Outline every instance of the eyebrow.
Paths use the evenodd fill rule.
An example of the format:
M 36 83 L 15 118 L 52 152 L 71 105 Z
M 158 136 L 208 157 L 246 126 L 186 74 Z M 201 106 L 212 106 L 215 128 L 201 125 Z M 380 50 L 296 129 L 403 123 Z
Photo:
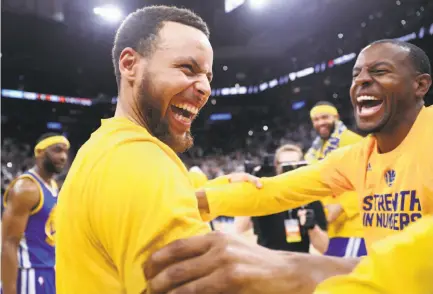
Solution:
M 383 62 L 378 62 L 373 64 L 369 66 L 370 68 L 373 67 L 377 67 L 382 65 L 389 66 L 393 68 L 395 67 L 390 63 L 385 61 L 381 61 Z M 360 70 L 362 69 L 359 67 L 355 67 L 354 66 L 353 71 Z
M 194 67 L 198 68 L 200 72 L 204 72 L 204 71 L 200 66 L 196 60 L 192 57 L 190 55 L 189 59 L 192 64 L 193 62 Z M 206 72 L 206 75 L 209 81 L 212 81 L 213 77 L 213 73 L 212 72 L 208 72 L 207 74 Z

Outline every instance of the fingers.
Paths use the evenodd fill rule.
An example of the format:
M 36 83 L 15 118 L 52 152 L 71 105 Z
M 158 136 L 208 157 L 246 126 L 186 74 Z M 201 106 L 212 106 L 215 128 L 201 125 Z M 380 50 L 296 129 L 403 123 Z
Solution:
M 260 189 L 263 186 L 260 180 L 260 178 L 255 177 L 251 175 L 247 175 L 249 176 L 248 178 L 248 182 L 252 183 L 253 184 L 258 188 Z
M 168 266 L 177 262 L 182 261 L 186 259 L 201 255 L 208 251 L 211 245 L 214 238 L 212 233 L 202 236 L 197 236 L 186 239 L 178 240 L 171 243 L 151 255 L 148 260 L 144 267 L 144 272 L 147 279 L 151 279 L 157 274 L 161 271 Z
M 260 189 L 263 185 L 260 180 L 260 178 L 254 176 L 246 173 L 234 173 L 236 174 L 232 174 L 229 176 L 229 180 L 231 183 L 242 182 L 247 182 L 251 183 Z
M 213 262 L 213 253 L 209 250 L 206 254 L 171 265 L 166 268 L 149 281 L 149 289 L 151 289 L 151 293 L 166 293 L 169 291 L 181 286 L 186 283 L 197 280 L 201 278 L 209 275 L 218 267 L 217 263 Z

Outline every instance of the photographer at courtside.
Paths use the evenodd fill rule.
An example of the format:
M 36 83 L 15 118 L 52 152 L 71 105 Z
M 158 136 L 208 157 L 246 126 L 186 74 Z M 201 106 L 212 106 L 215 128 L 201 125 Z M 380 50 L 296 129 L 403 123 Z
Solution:
M 327 232 L 327 223 L 323 207 L 320 201 L 316 201 L 309 204 L 293 209 L 283 211 L 279 213 L 257 217 L 237 217 L 235 223 L 237 233 L 244 233 L 248 228 L 252 226 L 257 237 L 257 243 L 260 245 L 270 249 L 277 250 L 310 253 L 310 243 L 315 250 L 323 254 L 328 249 L 329 240 Z M 271 176 L 295 169 L 307 163 L 302 161 L 303 155 L 302 151 L 298 146 L 291 144 L 286 144 L 277 149 L 273 162 L 269 163 L 265 161 L 256 171 L 256 175 L 260 177 L 265 176 Z

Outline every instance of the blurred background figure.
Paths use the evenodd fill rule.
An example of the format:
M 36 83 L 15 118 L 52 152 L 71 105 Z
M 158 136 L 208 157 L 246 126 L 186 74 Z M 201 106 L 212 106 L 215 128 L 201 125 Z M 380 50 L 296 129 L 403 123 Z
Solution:
M 329 241 L 327 233 L 327 223 L 323 207 L 320 201 L 316 201 L 307 205 L 279 213 L 266 216 L 256 217 L 239 217 L 235 222 L 237 233 L 243 233 L 252 227 L 257 237 L 257 243 L 270 249 L 286 251 L 301 252 L 310 252 L 310 244 L 313 251 L 323 254 L 327 249 Z M 286 144 L 277 149 L 275 153 L 273 164 L 265 163 L 255 169 L 255 174 L 260 177 L 267 176 L 271 176 L 292 170 L 305 165 L 306 163 L 301 161 L 303 158 L 302 150 L 296 145 L 290 144 Z
M 359 199 L 357 193 L 346 193 L 337 199 L 331 196 L 322 201 L 326 209 L 330 241 L 326 255 L 344 257 L 356 257 L 366 255 L 366 248 L 362 230 L 362 223 L 360 213 Z M 314 130 L 316 131 L 317 135 L 305 156 L 306 160 L 311 164 L 323 159 L 334 150 L 359 142 L 363 138 L 347 128 L 345 124 L 340 119 L 338 111 L 334 104 L 326 101 L 320 101 L 310 110 L 310 115 Z

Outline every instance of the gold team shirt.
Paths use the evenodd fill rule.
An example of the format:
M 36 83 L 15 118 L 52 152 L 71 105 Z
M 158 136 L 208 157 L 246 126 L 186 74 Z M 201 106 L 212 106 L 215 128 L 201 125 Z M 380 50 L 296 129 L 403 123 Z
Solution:
M 185 166 L 172 149 L 151 135 L 143 128 L 124 118 L 112 118 L 103 121 L 101 126 L 80 149 L 72 165 L 59 197 L 56 216 L 56 252 L 57 256 L 56 273 L 56 282 L 57 292 L 62 294 L 143 293 L 146 288 L 146 282 L 143 272 L 143 265 L 152 252 L 177 239 L 210 232 L 209 226 L 203 222 L 197 208 L 197 200 Z
M 194 188 L 197 189 L 202 187 L 208 182 L 208 178 L 207 177 L 204 173 L 196 171 L 189 171 L 188 174 L 190 180 Z
M 375 294 L 379 293 L 384 294 L 425 294 L 432 293 L 433 287 L 433 217 L 428 216 L 410 226 L 402 232 L 373 244 L 369 252 L 368 256 L 364 257 L 351 274 L 347 275 L 343 275 L 330 278 L 325 281 L 316 288 L 314 294 Z
M 433 212 L 433 156 L 431 152 L 433 144 L 433 107 L 423 107 L 409 133 L 399 146 L 389 153 L 378 154 L 375 136 L 369 136 L 356 144 L 344 147 L 334 151 L 323 160 L 317 163 L 274 177 L 262 179 L 263 187 L 259 190 L 249 183 L 237 183 L 210 188 L 206 190 L 211 216 L 225 215 L 230 216 L 255 216 L 266 215 L 297 207 L 330 195 L 338 196 L 347 191 L 356 191 L 361 209 L 361 218 L 364 229 L 364 235 L 368 251 L 374 242 L 399 232 L 412 223 Z

